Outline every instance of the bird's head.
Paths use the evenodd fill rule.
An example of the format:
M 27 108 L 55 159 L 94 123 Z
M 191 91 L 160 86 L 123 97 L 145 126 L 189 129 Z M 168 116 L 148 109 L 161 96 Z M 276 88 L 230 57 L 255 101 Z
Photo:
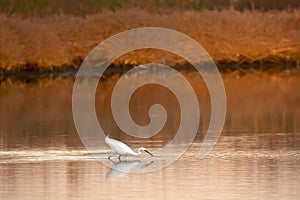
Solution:
M 148 151 L 145 147 L 140 147 L 138 150 L 138 152 L 142 152 L 143 151 L 147 153 L 152 156 L 154 155 Z

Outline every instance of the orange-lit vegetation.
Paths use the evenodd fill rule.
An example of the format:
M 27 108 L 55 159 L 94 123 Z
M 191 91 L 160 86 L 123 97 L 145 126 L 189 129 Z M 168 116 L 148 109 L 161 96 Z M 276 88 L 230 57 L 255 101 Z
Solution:
M 198 41 L 209 53 L 217 63 L 250 63 L 259 62 L 284 63 L 288 62 L 295 63 L 300 63 L 300 10 L 288 11 L 275 11 L 269 12 L 247 11 L 242 12 L 231 10 L 216 11 L 202 10 L 203 11 L 187 10 L 180 12 L 169 10 L 165 12 L 153 12 L 137 8 L 130 8 L 126 9 L 120 9 L 116 12 L 108 10 L 82 17 L 62 14 L 39 17 L 26 17 L 19 15 L 0 14 L 0 66 L 3 71 L 34 70 L 50 70 L 56 67 L 70 66 L 78 67 L 81 61 L 98 43 L 115 34 L 128 29 L 147 26 L 156 26 L 174 29 L 183 32 Z M 160 62 L 163 58 L 155 51 L 151 51 L 145 57 L 144 53 L 125 56 L 119 59 L 118 63 L 136 63 L 149 61 Z M 174 63 L 183 63 L 179 59 Z

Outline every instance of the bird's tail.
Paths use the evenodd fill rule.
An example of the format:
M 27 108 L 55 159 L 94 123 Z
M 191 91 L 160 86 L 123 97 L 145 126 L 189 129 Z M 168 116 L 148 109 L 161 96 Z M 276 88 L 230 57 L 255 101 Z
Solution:
M 105 140 L 106 144 L 108 142 L 110 138 L 109 139 L 109 135 L 106 135 Z

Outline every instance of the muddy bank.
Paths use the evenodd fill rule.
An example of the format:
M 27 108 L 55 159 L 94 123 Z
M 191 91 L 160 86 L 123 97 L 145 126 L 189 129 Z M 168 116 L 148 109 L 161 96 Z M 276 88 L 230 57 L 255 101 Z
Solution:
M 19 68 L 15 72 L 14 70 L 8 71 L 0 70 L 0 82 L 10 79 L 11 80 L 26 82 L 37 79 L 51 77 L 75 77 L 78 70 L 80 66 L 80 63 L 74 64 L 72 65 L 66 65 L 55 67 L 50 68 L 52 69 L 46 69 L 34 64 L 23 69 Z M 275 63 L 268 63 L 260 64 L 262 63 L 242 64 L 232 63 L 230 64 L 221 64 L 217 65 L 219 71 L 223 74 L 234 74 L 238 77 L 241 77 L 250 74 L 287 75 L 300 75 L 300 66 L 296 65 L 296 63 L 287 63 L 279 65 Z M 109 78 L 117 74 L 123 74 L 134 67 L 138 65 L 130 64 L 116 65 L 118 64 L 111 64 L 106 70 L 104 74 L 103 73 L 103 78 Z M 185 72 L 191 72 L 195 70 L 193 66 L 189 64 L 183 65 L 176 65 L 172 67 L 178 71 Z

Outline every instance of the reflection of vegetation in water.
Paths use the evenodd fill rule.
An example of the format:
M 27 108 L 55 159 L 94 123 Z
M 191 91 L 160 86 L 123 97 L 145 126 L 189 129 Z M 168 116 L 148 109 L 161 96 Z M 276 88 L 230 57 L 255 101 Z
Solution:
M 34 146 L 80 146 L 79 138 L 77 137 L 72 115 L 72 89 L 75 78 L 58 78 L 54 79 L 41 79 L 29 82 L 18 82 L 7 80 L 0 83 L 0 128 L 1 126 L 0 138 L 6 138 L 10 141 L 12 145 L 17 145 L 25 138 L 32 142 Z M 243 75 L 237 72 L 232 72 L 223 74 L 224 83 L 227 95 L 227 113 L 224 134 L 263 133 L 292 133 L 300 130 L 300 124 L 298 123 L 300 119 L 300 105 L 299 103 L 300 95 L 298 87 L 300 83 L 299 75 L 284 75 L 286 72 L 282 74 L 266 74 L 262 73 Z M 135 121 L 140 124 L 145 124 L 148 118 L 147 112 L 150 105 L 159 102 L 165 103 L 170 123 L 163 134 L 159 134 L 157 140 L 166 141 L 176 133 L 180 116 L 179 114 L 178 102 L 174 101 L 174 95 L 167 93 L 166 89 L 152 88 L 152 94 L 149 87 L 147 88 L 141 88 L 132 98 L 132 116 Z M 112 117 L 109 99 L 114 85 L 120 76 L 116 75 L 105 82 L 98 87 L 96 98 L 96 109 L 98 112 L 98 118 L 104 130 L 112 136 L 125 141 L 127 136 L 121 132 L 114 122 Z M 210 102 L 206 87 L 204 82 L 195 77 L 194 73 L 183 73 L 191 83 L 197 92 L 201 112 L 200 129 L 201 134 L 199 136 L 207 130 L 210 119 Z M 48 138 L 57 138 L 57 140 L 48 140 Z M 63 139 L 56 135 L 63 135 Z

